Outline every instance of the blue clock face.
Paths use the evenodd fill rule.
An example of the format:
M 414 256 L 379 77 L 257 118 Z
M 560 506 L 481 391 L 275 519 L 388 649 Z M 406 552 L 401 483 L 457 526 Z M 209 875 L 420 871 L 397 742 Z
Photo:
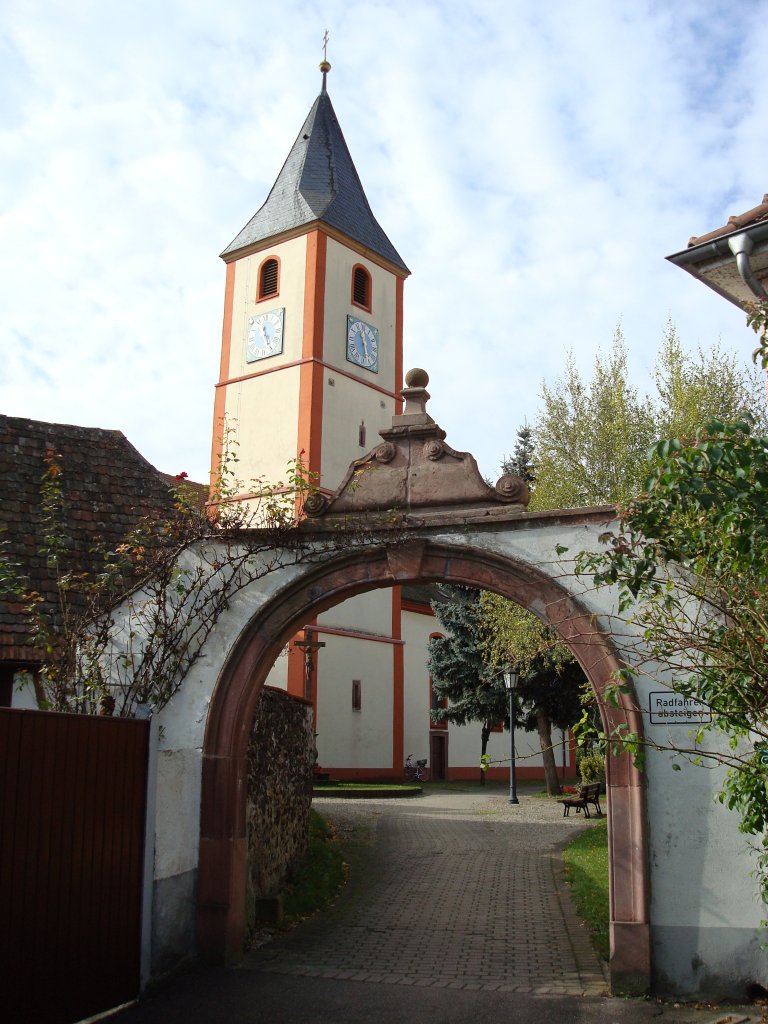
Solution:
M 347 316 L 347 344 L 346 359 L 374 373 L 378 373 L 378 353 L 379 333 L 377 328 L 353 316 Z
M 283 333 L 284 309 L 280 308 L 248 317 L 247 323 L 246 346 L 246 362 L 252 362 L 283 352 Z

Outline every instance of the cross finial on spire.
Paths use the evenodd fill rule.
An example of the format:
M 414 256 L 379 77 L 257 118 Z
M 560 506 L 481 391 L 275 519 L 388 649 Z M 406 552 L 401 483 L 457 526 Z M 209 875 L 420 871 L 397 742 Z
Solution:
M 323 60 L 320 64 L 319 67 L 323 75 L 322 91 L 326 92 L 326 81 L 327 73 L 331 70 L 331 66 L 327 59 L 327 48 L 329 36 L 327 28 L 324 32 L 323 41 Z

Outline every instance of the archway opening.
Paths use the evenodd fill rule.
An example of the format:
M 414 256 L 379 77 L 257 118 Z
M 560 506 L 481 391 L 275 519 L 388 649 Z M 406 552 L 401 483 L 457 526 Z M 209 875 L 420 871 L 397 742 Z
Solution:
M 356 594 L 397 584 L 451 583 L 494 591 L 538 615 L 558 632 L 580 663 L 598 697 L 607 730 L 621 725 L 642 734 L 642 724 L 631 693 L 622 694 L 617 706 L 600 700 L 620 664 L 610 636 L 597 627 L 592 616 L 561 585 L 532 565 L 472 545 L 466 537 L 461 545 L 421 540 L 387 547 L 362 548 L 330 559 L 287 586 L 245 626 L 224 664 L 213 694 L 207 722 L 203 754 L 198 919 L 198 950 L 203 958 L 220 962 L 236 962 L 241 955 L 245 931 L 246 854 L 244 776 L 248 738 L 261 688 L 278 653 L 303 622 Z M 611 956 L 611 977 L 614 990 L 639 993 L 649 988 L 650 970 L 645 813 L 643 779 L 628 755 L 610 756 L 607 763 Z

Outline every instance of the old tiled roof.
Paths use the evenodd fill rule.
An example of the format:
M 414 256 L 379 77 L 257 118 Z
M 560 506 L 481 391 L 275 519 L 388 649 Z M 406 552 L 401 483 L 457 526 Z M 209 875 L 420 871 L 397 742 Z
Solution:
M 265 203 L 222 253 L 224 257 L 276 235 L 318 221 L 326 223 L 408 273 L 407 267 L 378 223 L 372 213 L 327 92 L 323 89 L 314 104 Z
M 3 487 L 0 502 L 0 541 L 4 541 L 4 556 L 19 567 L 31 587 L 43 596 L 51 608 L 55 608 L 55 575 L 39 552 L 42 544 L 41 489 L 45 453 L 50 448 L 61 454 L 61 480 L 63 495 L 63 533 L 68 539 L 68 566 L 75 571 L 92 571 L 99 566 L 95 548 L 113 549 L 142 516 L 169 513 L 173 503 L 168 481 L 145 460 L 120 431 L 48 423 L 0 415 L 0 478 Z M 17 607 L 0 602 L 0 660 L 35 660 L 35 653 L 29 649 L 28 625 Z
M 726 225 L 715 229 L 701 236 L 692 236 L 687 244 L 689 248 L 702 244 L 740 229 L 768 219 L 768 194 L 764 194 L 761 204 L 739 215 L 730 216 Z

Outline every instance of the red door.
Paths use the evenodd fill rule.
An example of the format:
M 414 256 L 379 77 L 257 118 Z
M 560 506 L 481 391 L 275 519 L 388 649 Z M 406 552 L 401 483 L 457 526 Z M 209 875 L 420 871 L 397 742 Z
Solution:
M 430 732 L 430 762 L 431 778 L 434 780 L 446 780 L 448 776 L 448 735 L 445 733 Z

